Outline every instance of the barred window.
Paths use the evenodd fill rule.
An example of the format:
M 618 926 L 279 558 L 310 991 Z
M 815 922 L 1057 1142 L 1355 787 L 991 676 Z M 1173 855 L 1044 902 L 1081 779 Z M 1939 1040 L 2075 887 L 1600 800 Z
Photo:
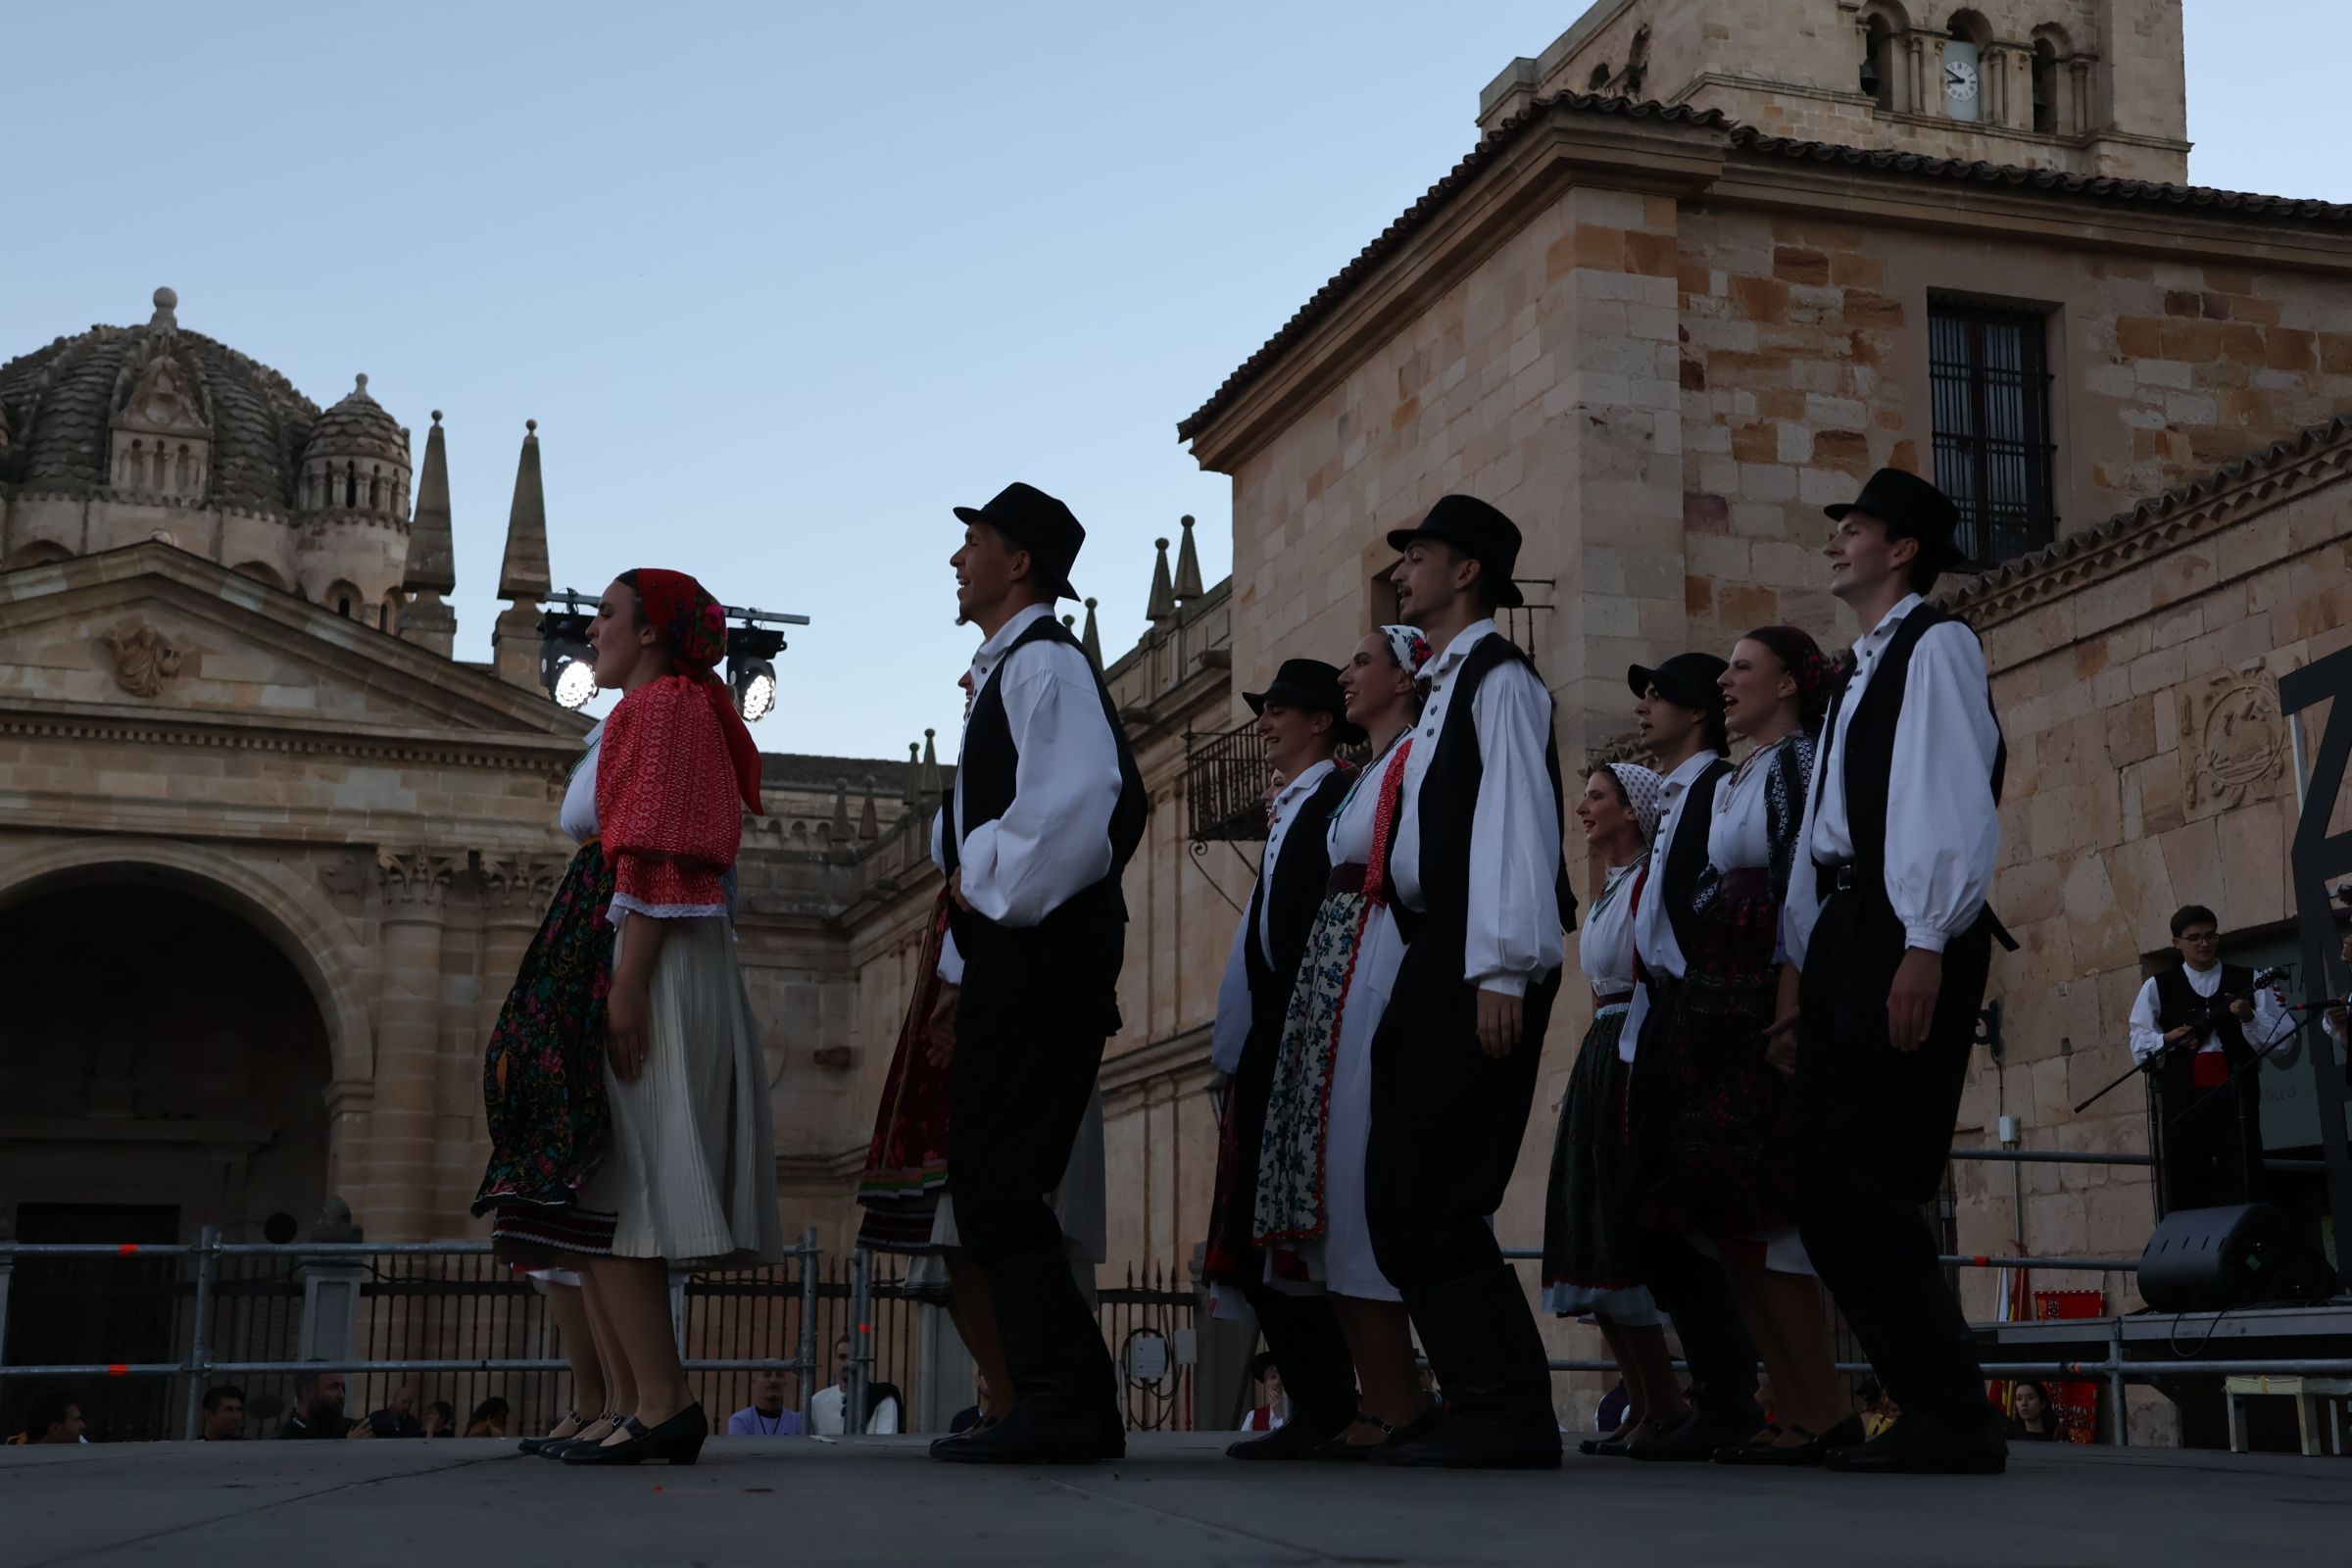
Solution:
M 2050 430 L 2050 376 L 2047 361 L 2047 318 L 2040 313 L 1932 299 L 1930 317 L 1936 483 L 1956 501 L 1961 517 L 1959 544 L 1976 563 L 1988 566 L 2046 546 L 2056 537 Z

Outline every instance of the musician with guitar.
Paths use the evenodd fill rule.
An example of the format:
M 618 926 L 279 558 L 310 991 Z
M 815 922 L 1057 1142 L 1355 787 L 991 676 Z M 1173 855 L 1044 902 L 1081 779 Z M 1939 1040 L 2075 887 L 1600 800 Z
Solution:
M 2190 904 L 2174 912 L 2169 929 L 2182 961 L 2145 981 L 2130 1014 L 2131 1050 L 2154 1084 L 2155 1150 L 2159 1156 L 2162 1211 L 2259 1201 L 2263 1159 L 2260 1076 L 2248 1064 L 2286 1039 L 2293 1027 L 2281 997 L 2245 967 L 2220 962 L 2218 919 L 2210 908 Z

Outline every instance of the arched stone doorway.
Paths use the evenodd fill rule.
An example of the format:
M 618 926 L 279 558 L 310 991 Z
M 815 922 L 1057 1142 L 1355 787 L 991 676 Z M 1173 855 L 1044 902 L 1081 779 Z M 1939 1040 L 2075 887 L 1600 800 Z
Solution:
M 329 1030 L 311 987 L 278 945 L 226 902 L 172 876 L 115 866 L 48 878 L 0 902 L 0 997 L 7 998 L 7 1021 L 0 1029 L 0 1220 L 23 1242 L 184 1243 L 212 1224 L 230 1242 L 260 1242 L 273 1213 L 310 1223 L 327 1195 Z M 19 1264 L 10 1294 L 4 1357 L 19 1365 L 176 1359 L 184 1339 L 166 1260 L 34 1259 Z M 171 1390 L 151 1379 L 79 1392 L 86 1413 L 120 1437 L 158 1427 Z

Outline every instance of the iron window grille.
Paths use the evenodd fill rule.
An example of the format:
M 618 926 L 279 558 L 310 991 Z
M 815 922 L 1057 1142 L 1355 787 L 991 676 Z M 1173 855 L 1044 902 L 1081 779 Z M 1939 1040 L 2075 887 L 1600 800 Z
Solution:
M 1986 567 L 2047 546 L 2056 537 L 2046 317 L 2038 312 L 1937 299 L 1929 309 L 1936 480 L 1960 510 L 1959 545 L 1976 564 Z

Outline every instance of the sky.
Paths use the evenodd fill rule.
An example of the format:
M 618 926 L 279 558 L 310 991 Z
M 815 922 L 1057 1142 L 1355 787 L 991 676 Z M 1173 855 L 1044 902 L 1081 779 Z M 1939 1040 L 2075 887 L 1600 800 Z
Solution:
M 484 659 L 523 420 L 539 420 L 555 583 L 593 594 L 630 565 L 692 570 L 729 604 L 809 614 L 780 662 L 782 701 L 756 732 L 763 750 L 898 758 L 927 725 L 953 736 L 974 633 L 954 625 L 952 512 L 1020 477 L 1063 497 L 1090 529 L 1075 582 L 1102 602 L 1103 647 L 1114 658 L 1142 632 L 1154 545 L 1192 514 L 1206 581 L 1229 564 L 1229 480 L 1199 470 L 1173 429 L 1302 302 L 1475 144 L 1478 90 L 1516 55 L 1536 55 L 1585 9 L 1579 0 L 1406 5 L 1381 0 L 1197 0 L 1190 4 L 818 4 L 418 3 L 395 7 L 0 0 L 0 145 L 12 150 L 0 215 L 0 360 L 97 322 L 142 323 L 158 284 L 177 289 L 179 321 L 277 368 L 323 407 L 368 372 L 372 395 L 418 435 L 444 410 L 455 511 L 460 658 Z M 2186 0 L 2192 180 L 2204 184 L 2352 202 L 2333 96 L 2352 36 L 2352 7 L 2333 0 Z

